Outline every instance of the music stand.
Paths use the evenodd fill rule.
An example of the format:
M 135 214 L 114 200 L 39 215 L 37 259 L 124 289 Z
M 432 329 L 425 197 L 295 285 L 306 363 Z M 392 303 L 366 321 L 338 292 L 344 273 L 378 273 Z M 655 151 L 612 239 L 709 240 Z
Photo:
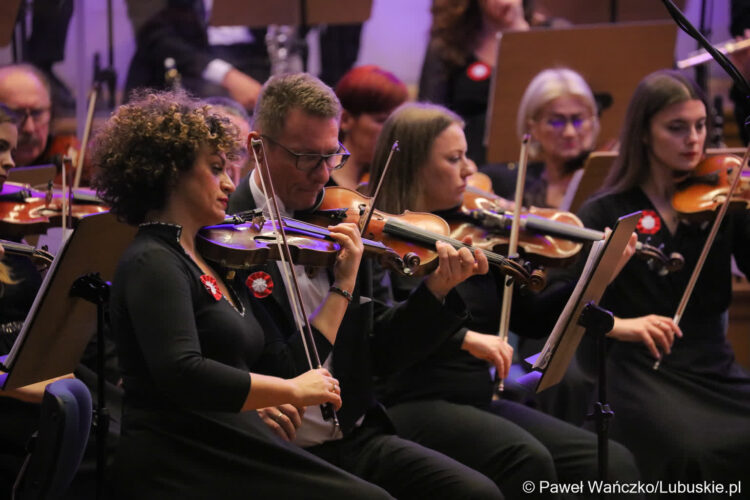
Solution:
M 535 0 L 535 7 L 544 13 L 554 18 L 561 18 L 576 24 L 589 24 L 614 22 L 625 22 L 670 19 L 669 14 L 662 4 L 651 0 L 625 0 L 621 1 L 587 0 Z M 682 9 L 686 0 L 678 0 L 678 5 Z
M 19 7 L 21 3 L 21 0 L 6 0 L 0 3 L 0 47 L 6 47 L 11 41 L 18 14 Z
M 517 161 L 520 146 L 515 127 L 518 108 L 525 89 L 534 76 L 544 69 L 565 66 L 575 70 L 583 76 L 595 94 L 609 94 L 613 99 L 612 106 L 600 117 L 601 129 L 599 136 L 602 141 L 618 136 L 631 95 L 641 79 L 651 72 L 673 66 L 676 29 L 672 23 L 652 22 L 651 23 L 613 24 L 557 29 L 545 29 L 504 33 L 500 41 L 490 94 L 484 142 L 487 146 L 487 161 L 491 163 Z
M 343 9 L 340 2 L 328 0 L 275 0 L 273 2 L 263 1 L 231 0 L 215 0 L 212 8 L 210 24 L 214 26 L 231 25 L 243 25 L 256 28 L 265 27 L 272 24 L 304 26 L 319 24 L 351 24 L 364 22 L 370 18 L 372 7 L 372 0 L 349 0 Z
M 611 313 L 600 308 L 596 305 L 607 287 L 640 217 L 641 213 L 637 212 L 621 217 L 617 222 L 610 236 L 605 241 L 595 242 L 587 260 L 586 265 L 573 293 L 559 318 L 542 351 L 533 359 L 532 372 L 520 378 L 519 383 L 528 386 L 536 383 L 536 393 L 561 382 L 584 333 L 596 336 L 599 347 L 598 363 L 599 367 L 599 397 L 594 414 L 597 425 L 599 456 L 599 475 L 601 480 L 606 480 L 607 462 L 608 421 L 613 415 L 607 404 L 606 391 L 606 340 L 604 336 L 612 329 L 613 321 Z
M 4 389 L 13 389 L 73 372 L 80 360 L 93 332 L 97 331 L 97 356 L 98 388 L 96 413 L 97 459 L 97 498 L 103 498 L 106 441 L 109 425 L 109 417 L 105 402 L 103 318 L 108 294 L 107 280 L 112 279 L 118 259 L 137 230 L 117 221 L 112 213 L 100 213 L 83 218 L 70 237 L 65 242 L 48 270 L 18 337 L 9 354 L 0 359 L 6 372 L 0 376 L 0 385 Z
M 567 188 L 566 195 L 568 199 L 568 194 L 572 194 L 572 200 L 569 205 L 564 210 L 576 213 L 585 202 L 596 192 L 601 188 L 618 154 L 617 152 L 592 152 L 584 163 L 583 167 L 574 173 Z
M 33 186 L 45 185 L 50 181 L 54 180 L 57 172 L 57 167 L 53 164 L 45 164 L 47 165 L 42 165 L 23 167 L 15 167 L 9 170 L 7 180 L 11 182 L 26 184 Z

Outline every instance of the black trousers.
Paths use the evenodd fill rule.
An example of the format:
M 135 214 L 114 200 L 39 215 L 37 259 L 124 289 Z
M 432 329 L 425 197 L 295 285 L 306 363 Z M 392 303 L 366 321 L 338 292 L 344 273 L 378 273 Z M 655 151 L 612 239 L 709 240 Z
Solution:
M 524 481 L 565 483 L 598 479 L 596 435 L 528 407 L 508 401 L 493 401 L 491 407 L 485 409 L 438 400 L 405 402 L 387 409 L 399 435 L 441 452 L 482 473 L 494 481 L 507 498 L 557 498 L 557 495 L 536 495 L 524 493 L 523 486 Z M 632 454 L 620 444 L 609 441 L 609 481 L 632 482 L 639 480 L 639 473 Z
M 373 418 L 366 418 L 362 426 L 343 439 L 311 447 L 306 449 L 321 458 L 367 481 L 383 488 L 398 499 L 503 499 L 502 495 L 495 484 L 482 474 L 442 454 L 389 433 L 385 417 L 376 414 Z M 357 498 L 353 492 L 352 498 Z

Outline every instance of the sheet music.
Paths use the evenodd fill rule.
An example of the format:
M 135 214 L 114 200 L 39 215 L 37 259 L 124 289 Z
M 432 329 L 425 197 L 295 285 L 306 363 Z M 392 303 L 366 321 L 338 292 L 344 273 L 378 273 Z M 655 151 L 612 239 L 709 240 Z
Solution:
M 559 317 L 543 349 L 532 366 L 533 369 L 546 369 L 548 363 L 553 353 L 559 342 L 561 336 L 568 326 L 581 296 L 595 269 L 602 253 L 605 247 L 605 240 L 601 240 L 593 243 L 583 270 L 574 290 L 571 295 L 562 313 Z

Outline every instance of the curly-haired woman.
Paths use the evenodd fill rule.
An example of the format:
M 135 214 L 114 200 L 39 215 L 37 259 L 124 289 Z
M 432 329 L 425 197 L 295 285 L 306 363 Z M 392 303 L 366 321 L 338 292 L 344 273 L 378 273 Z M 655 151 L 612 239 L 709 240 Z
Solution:
M 293 351 L 301 347 L 298 335 L 287 342 L 257 305 L 244 282 L 229 279 L 196 252 L 195 239 L 200 227 L 222 222 L 229 194 L 234 190 L 227 161 L 239 148 L 235 127 L 208 106 L 179 93 L 143 94 L 116 112 L 98 136 L 94 158 L 99 171 L 95 187 L 114 213 L 128 223 L 141 225 L 133 242 L 121 258 L 111 289 L 111 318 L 120 358 L 125 396 L 122 436 L 115 463 L 115 491 L 118 498 L 243 498 L 344 497 L 355 491 L 369 498 L 388 497 L 385 492 L 339 470 L 275 436 L 259 418 L 256 408 L 292 404 L 300 408 L 324 403 L 341 404 L 339 384 L 325 369 L 310 370 L 294 378 L 282 378 L 298 371 L 292 366 Z M 332 294 L 311 320 L 320 342 L 333 342 L 347 304 L 346 299 Z M 342 247 L 334 274 L 356 272 L 361 255 L 361 243 L 353 227 L 334 229 L 334 237 Z M 280 376 L 260 375 L 260 370 Z M 287 417 L 279 412 L 279 423 Z

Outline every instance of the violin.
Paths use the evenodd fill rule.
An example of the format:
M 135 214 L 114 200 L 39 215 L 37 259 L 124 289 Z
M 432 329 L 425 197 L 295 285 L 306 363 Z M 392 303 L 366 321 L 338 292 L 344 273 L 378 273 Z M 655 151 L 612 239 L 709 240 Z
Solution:
M 571 262 L 582 248 L 582 243 L 602 240 L 605 236 L 604 232 L 585 228 L 581 220 L 574 214 L 550 208 L 532 207 L 522 210 L 519 244 L 525 258 L 549 266 L 564 266 Z M 506 211 L 512 206 L 511 202 L 483 188 L 491 189 L 491 182 L 487 174 L 477 173 L 470 177 L 461 210 L 456 213 L 457 220 L 451 227 L 456 231 L 454 238 L 468 231 L 465 226 L 472 221 L 495 235 L 488 234 L 486 240 L 497 252 L 507 248 L 511 217 Z M 636 255 L 645 260 L 662 276 L 680 270 L 684 265 L 684 257 L 675 251 L 668 256 L 658 248 L 639 241 L 636 245 Z
M 0 239 L 0 245 L 7 255 L 15 255 L 27 257 L 40 267 L 45 268 L 49 266 L 54 261 L 54 256 L 44 248 L 40 249 L 26 244 Z
M 493 223 L 498 220 L 485 219 L 493 214 L 504 214 L 512 208 L 513 203 L 491 192 L 491 179 L 485 174 L 478 172 L 468 178 L 468 182 L 461 209 L 450 218 L 451 235 L 455 238 L 460 238 L 469 233 L 477 241 L 496 252 L 503 253 L 507 251 L 511 219 L 510 214 L 503 215 L 502 226 Z M 582 222 L 574 214 L 549 208 L 531 207 L 522 211 L 518 245 L 525 258 L 547 266 L 565 266 L 576 258 L 583 245 L 578 240 L 565 239 L 562 235 L 531 230 L 528 226 L 529 215 L 560 223 L 583 228 Z
M 276 231 L 271 221 L 266 220 L 261 209 L 255 209 L 230 216 L 225 219 L 224 224 L 204 227 L 199 232 L 195 244 L 203 257 L 228 268 L 242 269 L 261 264 L 268 260 L 281 260 L 276 243 Z M 330 231 L 323 227 L 286 217 L 282 218 L 294 264 L 315 267 L 328 267 L 334 264 L 341 246 L 330 237 Z M 393 269 L 404 269 L 403 261 L 397 253 L 380 242 L 362 239 L 366 256 L 378 258 L 383 265 Z
M 36 190 L 27 185 L 10 182 L 5 182 L 0 193 L 0 234 L 13 238 L 19 238 L 26 235 L 44 233 L 48 228 L 61 225 L 63 214 L 63 196 L 59 193 L 53 193 L 51 189 L 46 192 Z M 74 221 L 80 220 L 84 216 L 108 211 L 108 207 L 104 206 L 96 196 L 83 192 L 79 192 L 74 194 L 70 212 Z
M 480 249 L 487 257 L 490 264 L 499 268 L 505 273 L 533 290 L 538 290 L 544 287 L 544 275 L 538 271 L 529 271 L 524 264 L 479 247 L 473 247 L 451 237 L 448 222 L 434 214 L 407 211 L 400 215 L 389 214 L 378 210 L 372 210 L 372 217 L 366 227 L 363 236 L 381 242 L 395 251 L 403 262 L 405 274 L 423 276 L 434 270 L 438 264 L 438 258 L 434 243 L 441 241 L 449 244 L 456 248 Z M 347 222 L 360 223 L 360 219 L 370 206 L 371 198 L 349 189 L 341 187 L 327 187 L 318 206 L 309 212 L 308 217 L 312 222 L 321 224 Z
M 714 218 L 718 209 L 726 200 L 732 182 L 730 177 L 742 168 L 742 160 L 737 156 L 728 154 L 708 157 L 699 163 L 690 178 L 679 185 L 671 200 L 673 208 L 684 218 L 689 221 L 703 222 Z M 747 209 L 750 204 L 750 173 L 741 172 L 740 183 L 730 200 L 728 210 L 738 210 Z

